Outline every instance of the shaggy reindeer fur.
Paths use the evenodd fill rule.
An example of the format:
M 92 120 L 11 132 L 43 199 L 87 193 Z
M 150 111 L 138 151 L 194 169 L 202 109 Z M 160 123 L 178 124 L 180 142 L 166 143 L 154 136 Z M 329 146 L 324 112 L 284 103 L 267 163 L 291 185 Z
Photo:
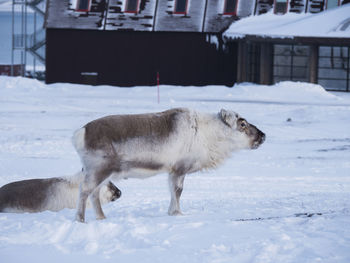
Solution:
M 169 181 L 171 196 L 171 200 L 168 213 L 172 215 L 181 214 L 179 200 L 182 192 L 185 175 L 191 173 L 205 169 L 215 168 L 230 156 L 231 152 L 242 149 L 256 149 L 265 139 L 265 135 L 253 125 L 249 123 L 234 112 L 223 110 L 216 114 L 206 114 L 183 108 L 178 108 L 159 113 L 132 115 L 114 115 L 94 120 L 75 132 L 73 139 L 73 143 L 81 159 L 86 175 L 84 182 L 82 183 L 76 219 L 82 223 L 85 219 L 85 209 L 87 197 L 90 196 L 98 220 L 105 218 L 96 190 L 101 183 L 112 175 L 117 179 L 130 177 L 143 178 L 164 172 L 169 173 Z
M 45 210 L 58 211 L 67 208 L 76 208 L 79 192 L 79 187 L 83 180 L 85 175 L 81 172 L 73 176 L 67 177 L 59 177 L 44 179 L 35 179 L 13 182 L 5 185 L 0 188 L 0 212 L 12 212 L 16 213 L 33 212 L 40 212 Z M 108 182 L 100 186 L 99 195 L 102 204 L 117 200 L 121 195 L 120 190 L 110 182 Z

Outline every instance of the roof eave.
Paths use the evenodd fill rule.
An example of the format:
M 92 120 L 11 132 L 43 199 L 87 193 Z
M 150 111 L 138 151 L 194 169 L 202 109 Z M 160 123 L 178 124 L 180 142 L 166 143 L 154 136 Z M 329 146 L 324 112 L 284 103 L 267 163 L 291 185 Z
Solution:
M 270 36 L 252 35 L 248 34 L 243 37 L 235 39 L 231 39 L 231 41 L 240 41 L 244 40 L 244 41 L 272 43 L 281 44 L 289 44 L 312 45 L 322 45 L 343 46 L 350 46 L 350 37 L 346 38 L 342 37 L 322 37 L 300 36 L 286 36 L 288 37 L 280 36 Z

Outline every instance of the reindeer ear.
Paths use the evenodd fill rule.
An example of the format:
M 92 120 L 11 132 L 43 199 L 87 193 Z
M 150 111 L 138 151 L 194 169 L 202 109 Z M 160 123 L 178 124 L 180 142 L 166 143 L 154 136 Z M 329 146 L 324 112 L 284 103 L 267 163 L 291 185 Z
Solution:
M 231 111 L 228 111 L 224 109 L 221 109 L 220 113 L 219 111 L 219 115 L 221 119 L 224 123 L 230 127 L 234 128 L 238 124 L 236 124 L 238 116 L 237 114 Z

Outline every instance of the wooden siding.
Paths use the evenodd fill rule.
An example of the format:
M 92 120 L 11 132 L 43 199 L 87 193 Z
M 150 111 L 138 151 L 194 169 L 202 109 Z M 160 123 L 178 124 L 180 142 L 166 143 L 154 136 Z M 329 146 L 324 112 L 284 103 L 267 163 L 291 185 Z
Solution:
M 175 0 L 158 0 L 157 21 L 156 19 L 155 31 L 173 31 L 202 32 L 202 25 L 204 17 L 205 1 L 201 0 L 192 0 L 188 1 L 187 14 L 174 14 L 174 8 Z
M 91 29 L 103 29 L 104 25 L 105 10 L 105 6 L 95 0 L 92 0 L 90 12 L 81 12 L 75 11 L 76 7 L 72 5 L 71 0 L 61 0 L 57 1 L 47 1 L 47 10 L 46 19 L 45 23 L 46 27 L 62 28 Z
M 238 4 L 237 15 L 239 18 L 244 17 L 252 15 L 254 12 L 254 10 L 255 4 L 257 0 L 240 0 Z
M 237 17 L 228 15 L 223 15 L 224 11 L 224 6 L 225 0 L 208 0 L 207 7 L 205 23 L 204 30 L 202 31 L 209 32 L 220 32 L 226 30 L 230 25 Z M 239 1 L 243 1 L 245 0 L 241 0 Z
M 236 73 L 236 58 L 237 54 L 236 43 L 228 43 L 224 50 L 219 47 L 219 35 L 211 36 L 201 33 L 177 32 L 153 32 L 131 31 L 119 31 L 117 35 L 112 31 L 89 30 L 53 29 L 47 29 L 46 68 L 46 83 L 59 82 L 86 83 L 86 76 L 92 76 L 96 85 L 106 84 L 120 86 L 156 85 L 156 76 L 159 71 L 161 84 L 180 85 L 224 85 L 231 86 L 235 83 Z

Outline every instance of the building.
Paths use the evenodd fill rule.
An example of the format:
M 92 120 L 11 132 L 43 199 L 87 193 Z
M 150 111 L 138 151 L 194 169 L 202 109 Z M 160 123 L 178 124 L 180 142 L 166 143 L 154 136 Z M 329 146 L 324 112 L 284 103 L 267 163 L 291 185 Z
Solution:
M 349 50 L 350 44 L 349 21 L 350 17 L 349 0 L 48 0 L 45 23 L 46 29 L 46 83 L 63 82 L 116 85 L 121 86 L 156 85 L 159 74 L 161 84 L 180 85 L 224 85 L 231 86 L 237 82 L 247 81 L 265 84 L 270 84 L 284 80 L 297 80 L 323 84 L 327 89 L 342 90 L 349 90 Z
M 261 16 L 245 18 L 233 24 L 225 33 L 230 42 L 238 43 L 237 74 L 236 82 L 251 82 L 263 84 L 271 84 L 285 80 L 302 81 L 320 84 L 328 90 L 350 91 L 350 5 L 345 5 L 346 1 L 333 1 L 336 5 L 344 4 L 336 8 L 330 8 L 331 1 L 320 1 L 324 4 L 319 6 L 321 11 L 328 8 L 327 12 L 323 12 L 315 14 L 289 14 L 280 16 L 269 13 Z
M 237 43 L 231 43 L 224 45 L 222 34 L 234 20 L 249 15 L 254 4 L 254 0 L 118 0 L 47 0 L 46 27 L 46 83 L 59 82 L 86 83 L 95 84 L 108 84 L 120 86 L 156 85 L 158 73 L 162 84 L 181 85 L 202 85 L 219 84 L 231 86 L 236 82 L 236 71 Z

